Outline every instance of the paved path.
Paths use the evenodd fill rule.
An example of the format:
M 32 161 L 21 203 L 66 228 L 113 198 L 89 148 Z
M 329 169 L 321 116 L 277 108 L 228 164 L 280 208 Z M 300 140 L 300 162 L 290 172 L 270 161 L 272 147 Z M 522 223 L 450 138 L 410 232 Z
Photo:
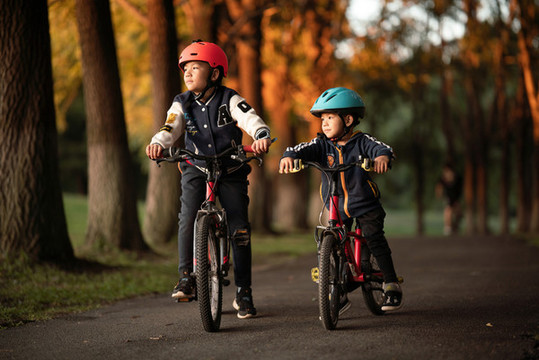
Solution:
M 310 269 L 315 263 L 314 254 L 270 268 L 256 269 L 254 276 L 254 297 L 260 316 L 249 320 L 237 319 L 232 309 L 233 287 L 226 288 L 222 331 L 218 333 L 205 333 L 201 326 L 197 303 L 178 304 L 171 301 L 168 294 L 127 300 L 96 310 L 0 331 L 0 359 L 284 359 L 539 359 L 539 249 L 528 246 L 516 239 L 498 237 L 486 238 L 440 238 L 390 239 L 398 274 L 404 276 L 405 306 L 400 311 L 382 316 L 371 315 L 363 304 L 360 291 L 351 294 L 352 308 L 341 318 L 336 331 L 325 331 L 318 319 L 317 289 L 310 279 Z

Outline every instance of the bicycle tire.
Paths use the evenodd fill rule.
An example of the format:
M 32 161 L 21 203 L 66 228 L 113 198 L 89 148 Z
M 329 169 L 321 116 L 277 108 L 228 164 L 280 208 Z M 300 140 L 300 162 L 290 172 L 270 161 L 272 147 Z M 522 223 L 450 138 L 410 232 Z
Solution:
M 377 315 L 382 315 L 386 313 L 381 309 L 384 301 L 383 294 L 384 294 L 383 287 L 383 279 L 380 274 L 380 276 L 372 275 L 373 272 L 380 273 L 379 267 L 375 258 L 369 250 L 369 262 L 368 269 L 362 269 L 365 270 L 369 273 L 370 279 L 362 284 L 362 292 L 364 301 L 367 307 L 372 314 Z M 365 249 L 361 251 L 368 251 L 368 248 Z
M 201 319 L 205 330 L 209 332 L 214 332 L 219 331 L 221 321 L 223 292 L 223 280 L 220 269 L 220 250 L 218 237 L 216 235 L 216 227 L 215 218 L 208 215 L 204 215 L 198 219 L 196 233 L 196 257 L 197 263 L 196 272 L 197 294 Z
M 323 238 L 320 250 L 319 279 L 319 307 L 320 317 L 326 330 L 332 330 L 336 328 L 339 317 L 339 309 L 340 301 L 343 291 L 340 281 L 340 275 L 342 268 L 342 262 L 338 252 L 338 242 L 334 235 L 327 235 Z

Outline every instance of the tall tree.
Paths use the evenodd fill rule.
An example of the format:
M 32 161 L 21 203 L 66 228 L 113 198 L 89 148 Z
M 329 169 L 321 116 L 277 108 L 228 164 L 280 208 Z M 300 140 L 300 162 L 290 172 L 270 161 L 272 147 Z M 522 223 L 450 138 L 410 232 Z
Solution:
M 73 260 L 73 250 L 69 240 L 58 174 L 57 139 L 53 94 L 49 26 L 46 0 L 29 2 L 14 0 L 7 0 L 2 3 L 0 15 L 0 103 L 0 223 L 0 251 L 2 256 L 17 252 L 23 252 L 37 259 L 58 261 Z
M 501 161 L 500 159 L 501 168 L 506 170 L 501 172 L 500 186 L 499 209 L 500 232 L 503 234 L 509 233 L 509 188 L 511 168 L 509 143 L 510 131 L 510 127 L 508 115 L 507 96 L 506 90 L 507 74 L 505 59 L 505 52 L 509 39 L 509 34 L 508 29 L 499 17 L 497 23 L 500 35 L 496 42 L 495 48 L 493 54 L 494 63 L 493 70 L 494 74 L 495 94 L 491 112 L 493 118 L 492 123 L 496 124 L 499 130 L 497 138 L 501 141 Z
M 539 7 L 536 1 L 524 0 L 512 0 L 512 10 L 515 12 L 520 24 L 520 29 L 517 34 L 519 51 L 518 58 L 524 81 L 529 110 L 532 120 L 534 148 L 533 152 L 534 157 L 530 165 L 534 171 L 533 175 L 532 198 L 531 230 L 539 234 L 539 87 L 537 87 L 537 71 L 532 64 L 536 64 L 538 55 L 537 46 L 532 45 L 533 41 L 539 36 L 539 30 L 537 26 L 537 22 L 539 17 Z
M 79 32 L 82 58 L 84 92 L 87 112 L 89 195 L 88 208 L 88 225 L 86 237 L 87 244 L 94 247 L 115 247 L 121 249 L 142 251 L 149 250 L 141 234 L 137 213 L 135 191 L 132 173 L 132 164 L 128 145 L 113 30 L 111 20 L 110 5 L 108 0 L 98 0 L 94 1 L 76 0 L 76 14 Z
M 237 24 L 236 51 L 235 55 L 239 84 L 239 92 L 255 110 L 259 115 L 263 116 L 262 89 L 261 75 L 262 71 L 260 58 L 262 37 L 261 24 L 263 3 L 259 0 L 226 0 L 227 8 L 233 22 Z M 265 174 L 265 166 L 260 167 L 253 167 L 252 173 L 249 175 L 250 181 L 249 191 L 250 195 L 250 202 L 249 213 L 251 225 L 255 230 L 269 231 L 271 222 L 269 209 L 266 204 L 271 204 L 271 197 L 270 184 Z
M 168 109 L 174 97 L 179 91 L 181 87 L 177 63 L 178 55 L 174 11 L 172 0 L 148 0 L 148 22 L 151 68 L 153 84 L 152 90 L 153 100 L 153 127 L 155 133 L 162 126 Z M 147 190 L 144 228 L 145 238 L 152 243 L 162 243 L 170 240 L 177 231 L 177 215 L 179 208 L 179 197 L 181 192 L 179 171 L 176 166 L 167 164 L 161 167 L 150 166 Z
M 483 75 L 480 70 L 480 55 L 479 50 L 483 45 L 484 39 L 481 35 L 481 29 L 477 16 L 478 0 L 464 0 L 464 9 L 467 16 L 466 27 L 467 36 L 462 40 L 463 52 L 462 61 L 464 68 L 464 88 L 466 93 L 467 113 L 462 123 L 466 133 L 466 151 L 469 155 L 465 157 L 465 177 L 466 223 L 468 233 L 488 233 L 487 220 L 487 162 L 488 136 L 491 129 L 486 125 L 480 97 L 481 91 L 479 83 Z
M 265 60 L 263 76 L 263 88 L 264 104 L 271 119 L 272 127 L 272 134 L 279 139 L 272 147 L 271 151 L 272 155 L 268 164 L 268 169 L 277 169 L 280 157 L 288 146 L 292 146 L 298 142 L 298 132 L 299 122 L 293 112 L 293 95 L 296 91 L 297 84 L 292 82 L 295 57 L 294 51 L 298 48 L 294 45 L 300 30 L 300 26 L 293 26 L 294 22 L 300 15 L 296 10 L 293 2 L 287 2 L 278 8 L 270 10 L 263 20 L 262 29 L 264 36 L 264 45 L 263 56 Z M 307 172 L 302 172 L 292 175 L 283 175 L 275 177 L 273 181 L 274 210 L 273 215 L 274 223 L 281 229 L 307 228 L 308 187 L 306 186 Z

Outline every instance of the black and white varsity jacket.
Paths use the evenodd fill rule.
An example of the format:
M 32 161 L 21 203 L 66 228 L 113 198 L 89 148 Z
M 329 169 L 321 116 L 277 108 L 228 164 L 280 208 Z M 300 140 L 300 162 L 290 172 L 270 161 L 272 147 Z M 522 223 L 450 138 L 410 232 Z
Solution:
M 181 135 L 185 133 L 185 148 L 198 154 L 211 155 L 218 154 L 231 146 L 233 140 L 237 146 L 242 144 L 242 129 L 255 140 L 266 138 L 270 138 L 270 129 L 250 105 L 235 90 L 220 85 L 206 103 L 194 100 L 193 95 L 190 91 L 177 95 L 167 113 L 166 121 L 158 133 L 153 136 L 150 144 L 158 144 L 165 148 L 171 147 Z M 189 161 L 198 167 L 204 168 L 205 162 L 193 159 Z

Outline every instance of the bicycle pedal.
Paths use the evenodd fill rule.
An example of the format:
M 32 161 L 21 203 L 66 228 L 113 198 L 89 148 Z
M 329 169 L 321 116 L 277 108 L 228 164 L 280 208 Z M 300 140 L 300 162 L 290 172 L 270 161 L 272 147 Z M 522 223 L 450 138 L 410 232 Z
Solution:
M 404 282 L 404 278 L 400 276 L 396 277 L 398 278 L 398 283 L 401 284 Z
M 183 302 L 190 302 L 196 299 L 195 298 L 193 295 L 193 297 L 179 298 L 177 300 L 178 303 Z
M 311 269 L 311 277 L 313 282 L 318 283 L 319 281 L 319 268 L 317 267 L 315 267 Z

